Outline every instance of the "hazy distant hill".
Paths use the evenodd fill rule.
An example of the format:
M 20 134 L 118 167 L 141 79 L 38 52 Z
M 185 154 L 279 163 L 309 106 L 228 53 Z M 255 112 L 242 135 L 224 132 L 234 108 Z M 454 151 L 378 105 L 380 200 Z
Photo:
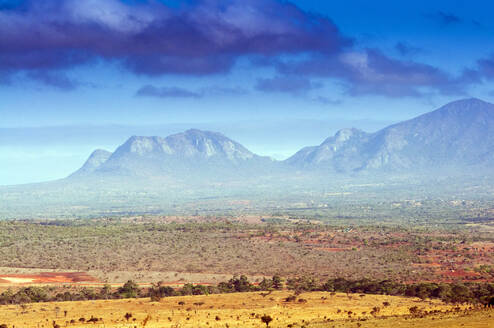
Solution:
M 235 174 L 241 175 L 249 173 L 263 172 L 275 163 L 269 158 L 255 155 L 240 144 L 219 133 L 192 129 L 181 133 L 171 135 L 165 138 L 155 136 L 153 137 L 134 136 L 129 139 L 112 153 L 94 152 L 84 166 L 74 175 L 78 177 L 89 176 L 133 176 L 144 177 L 169 176 L 177 178 L 192 178 L 219 177 Z
M 450 103 L 434 111 L 404 122 L 392 125 L 372 134 L 355 129 L 342 129 L 334 136 L 327 139 L 319 146 L 304 148 L 284 162 L 292 166 L 309 170 L 314 169 L 341 172 L 350 172 L 372 170 L 378 170 L 382 172 L 402 171 L 406 170 L 411 172 L 418 171 L 436 170 L 442 168 L 463 170 L 473 166 L 489 167 L 494 161 L 494 105 L 477 99 L 466 99 Z

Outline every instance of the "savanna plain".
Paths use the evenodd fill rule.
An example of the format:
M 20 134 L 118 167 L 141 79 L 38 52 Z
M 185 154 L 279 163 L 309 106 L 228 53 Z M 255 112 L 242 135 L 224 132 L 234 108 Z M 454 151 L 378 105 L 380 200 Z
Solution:
M 302 210 L 283 210 L 261 214 L 230 213 L 226 215 L 195 214 L 191 215 L 133 215 L 72 219 L 7 220 L 0 222 L 0 304 L 0 327 L 270 327 L 494 327 L 494 243 L 491 204 L 480 200 L 472 201 L 430 202 L 408 201 L 367 205 L 367 210 L 385 218 L 371 221 L 364 215 L 356 216 L 366 210 L 345 205 L 335 210 L 306 207 Z M 412 226 L 408 220 L 416 220 Z

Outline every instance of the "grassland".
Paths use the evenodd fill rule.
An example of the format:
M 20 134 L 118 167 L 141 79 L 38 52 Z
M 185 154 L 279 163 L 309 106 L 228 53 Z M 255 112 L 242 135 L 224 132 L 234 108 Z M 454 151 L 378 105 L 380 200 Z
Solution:
M 39 328 L 59 326 L 79 328 L 86 327 L 148 327 L 152 328 L 181 327 L 262 327 L 261 316 L 267 315 L 274 319 L 269 327 L 418 327 L 492 327 L 494 313 L 492 309 L 474 310 L 468 305 L 449 305 L 437 300 L 422 301 L 418 299 L 392 296 L 348 294 L 321 292 L 302 293 L 295 300 L 287 303 L 286 298 L 294 293 L 286 291 L 276 291 L 271 293 L 241 293 L 201 296 L 167 297 L 158 302 L 152 302 L 148 299 L 127 299 L 121 300 L 47 303 L 0 306 L 0 324 L 4 323 L 9 327 Z M 92 318 L 98 319 L 93 323 L 86 322 Z M 127 320 L 124 315 L 130 313 Z

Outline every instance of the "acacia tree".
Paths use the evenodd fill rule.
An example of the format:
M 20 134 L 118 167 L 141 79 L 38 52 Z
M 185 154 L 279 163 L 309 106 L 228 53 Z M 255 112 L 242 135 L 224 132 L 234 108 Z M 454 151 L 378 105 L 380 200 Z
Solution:
M 274 319 L 270 316 L 268 315 L 264 315 L 261 317 L 261 321 L 266 324 L 267 328 L 269 325 L 269 323 Z

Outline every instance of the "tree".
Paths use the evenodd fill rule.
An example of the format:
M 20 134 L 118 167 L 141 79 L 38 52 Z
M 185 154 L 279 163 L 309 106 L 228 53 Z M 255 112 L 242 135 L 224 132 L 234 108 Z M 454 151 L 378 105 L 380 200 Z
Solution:
M 261 321 L 266 324 L 267 328 L 269 325 L 269 323 L 274 319 L 270 316 L 268 315 L 264 315 L 261 317 Z
M 247 292 L 252 290 L 253 289 L 253 285 L 249 282 L 247 277 L 245 275 L 241 275 L 240 277 L 233 276 L 228 282 L 222 282 L 218 284 L 218 287 L 219 291 L 224 293 L 227 292 Z
M 104 299 L 108 299 L 111 294 L 111 286 L 109 284 L 105 284 L 103 288 L 102 288 L 100 293 L 101 295 Z
M 237 292 L 247 292 L 251 290 L 252 288 L 252 286 L 248 279 L 245 275 L 241 275 L 238 279 L 234 278 L 232 279 L 232 283 L 234 287 L 233 289 Z
M 259 284 L 259 288 L 262 290 L 271 290 L 273 286 L 272 281 L 265 278 L 263 278 L 263 279 Z
M 118 289 L 118 293 L 124 298 L 135 298 L 138 296 L 139 288 L 137 284 L 131 280 L 128 280 L 123 286 Z
M 283 289 L 283 279 L 278 275 L 274 275 L 272 278 L 272 286 L 275 290 L 279 290 Z

